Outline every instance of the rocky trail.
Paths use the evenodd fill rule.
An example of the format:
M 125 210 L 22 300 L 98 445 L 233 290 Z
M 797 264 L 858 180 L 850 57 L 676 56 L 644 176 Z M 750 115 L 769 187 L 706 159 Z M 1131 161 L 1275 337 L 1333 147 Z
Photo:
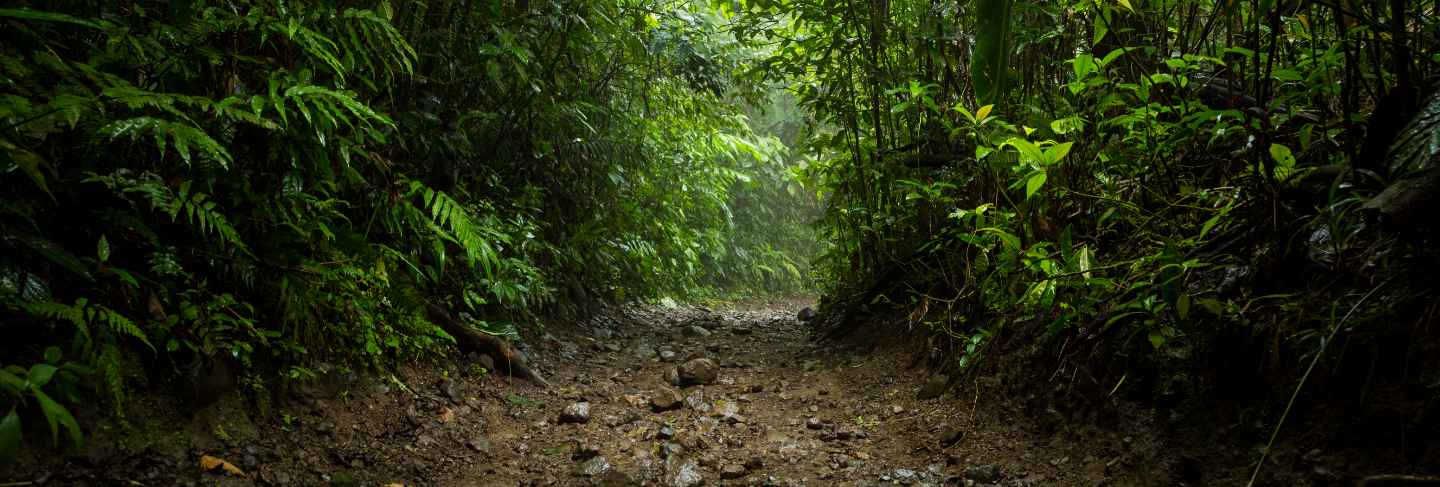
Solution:
M 983 381 L 952 383 L 916 364 L 917 346 L 819 343 L 796 316 L 803 303 L 788 302 L 730 309 L 630 307 L 596 317 L 592 323 L 551 330 L 526 342 L 529 363 L 549 381 L 549 387 L 484 371 L 495 364 L 476 354 L 442 365 L 416 365 L 381 379 L 333 374 L 304 386 L 269 411 L 234 397 L 206 407 L 188 418 L 160 413 L 138 421 L 138 429 L 154 428 L 160 440 L 137 437 L 119 451 L 93 446 L 62 468 L 36 468 L 17 477 L 64 485 L 329 485 L 648 485 L 681 487 L 703 485 L 1175 485 L 1163 476 L 1153 476 L 1155 440 L 1097 431 L 1046 430 L 1018 412 L 1011 399 L 990 395 Z M 179 439 L 173 431 L 175 421 L 189 425 Z M 196 459 L 212 468 L 202 474 Z

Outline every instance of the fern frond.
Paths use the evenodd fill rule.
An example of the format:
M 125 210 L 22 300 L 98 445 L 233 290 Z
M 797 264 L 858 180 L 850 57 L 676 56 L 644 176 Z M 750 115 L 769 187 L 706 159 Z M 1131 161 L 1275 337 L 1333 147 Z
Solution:
M 495 267 L 498 265 L 498 254 L 490 241 L 491 237 L 498 240 L 498 235 L 473 221 L 465 208 L 443 192 L 435 191 L 419 182 L 411 182 L 411 195 L 420 194 L 424 205 L 421 210 L 428 213 L 431 219 L 439 228 L 441 236 L 459 245 L 466 253 L 472 266 L 479 265 L 487 277 L 493 277 Z M 449 229 L 446 233 L 440 228 Z
M 128 336 L 138 339 L 153 351 L 155 351 L 144 332 L 131 320 L 118 312 L 97 304 L 85 308 L 85 315 L 86 321 L 103 324 L 111 332 Z
M 191 191 L 190 181 L 181 184 L 177 195 L 166 210 L 172 220 L 178 220 L 180 215 L 185 215 L 187 223 L 194 227 L 198 228 L 201 234 L 207 236 L 214 234 L 219 235 L 221 244 L 229 244 L 244 250 L 248 249 L 240 238 L 238 233 L 228 222 L 224 215 L 217 208 L 217 203 L 208 199 L 208 195 L 198 191 Z
M 176 151 L 187 164 L 191 163 L 191 147 L 197 148 L 203 154 L 227 169 L 233 158 L 224 147 L 202 130 L 192 126 L 152 117 L 137 117 L 111 122 L 100 129 L 101 134 L 109 136 L 112 140 L 125 136 L 135 141 L 147 132 L 162 155 L 166 152 L 167 141 L 173 144 Z
M 95 364 L 104 383 L 105 390 L 115 410 L 117 417 L 124 418 L 124 404 L 126 395 L 121 367 L 120 352 L 118 348 L 112 344 L 106 344 L 98 356 Z

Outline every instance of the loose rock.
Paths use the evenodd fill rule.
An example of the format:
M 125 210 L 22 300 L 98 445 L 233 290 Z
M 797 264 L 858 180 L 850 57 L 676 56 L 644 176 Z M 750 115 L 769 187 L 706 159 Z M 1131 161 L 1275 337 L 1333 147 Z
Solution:
M 580 471 L 582 475 L 589 477 L 601 476 L 611 471 L 612 466 L 604 456 L 594 456 L 582 464 Z
M 949 377 L 944 374 L 938 374 L 931 377 L 927 382 L 920 390 L 917 397 L 922 400 L 926 400 L 939 397 L 947 390 L 949 383 Z
M 680 365 L 677 369 L 677 375 L 682 386 L 701 385 L 714 383 L 718 376 L 718 366 L 713 360 L 706 358 L 696 358 L 688 361 Z
M 735 464 L 726 464 L 721 470 L 720 477 L 727 480 L 736 479 L 743 477 L 748 473 L 744 466 Z
M 993 464 L 984 464 L 980 465 L 974 465 L 968 466 L 965 470 L 964 477 L 977 482 L 993 482 L 999 478 L 999 467 Z
M 590 419 L 590 404 L 587 402 L 576 402 L 566 407 L 561 413 L 559 419 L 559 423 L 563 424 L 570 423 L 577 423 L 579 424 L 588 423 Z
M 650 399 L 650 406 L 653 412 L 661 412 L 674 410 L 680 408 L 682 404 L 682 399 L 678 392 L 672 389 L 665 388 L 656 392 Z

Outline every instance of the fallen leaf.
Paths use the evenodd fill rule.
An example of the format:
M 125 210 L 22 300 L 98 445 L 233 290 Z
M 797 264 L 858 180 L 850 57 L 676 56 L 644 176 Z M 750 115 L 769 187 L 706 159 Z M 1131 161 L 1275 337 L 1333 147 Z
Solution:
M 403 483 L 399 483 L 397 482 L 395 483 L 389 483 L 384 485 L 384 487 L 405 487 Z
M 229 462 L 213 456 L 205 455 L 200 458 L 199 462 L 202 472 L 211 472 L 218 468 L 222 469 L 226 473 L 244 478 L 246 475 L 242 470 Z
M 449 422 L 454 419 L 455 413 L 448 407 L 444 407 L 439 415 L 439 420 L 442 422 Z

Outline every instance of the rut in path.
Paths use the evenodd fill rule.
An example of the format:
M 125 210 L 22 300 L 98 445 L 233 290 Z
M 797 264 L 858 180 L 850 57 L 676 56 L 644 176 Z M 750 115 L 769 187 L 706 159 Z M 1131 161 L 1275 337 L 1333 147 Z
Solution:
M 512 381 L 503 418 L 487 422 L 488 438 L 496 446 L 490 462 L 470 468 L 455 484 L 540 485 L 1091 485 L 1104 482 L 1121 462 L 1096 445 L 1077 445 L 1035 434 L 1008 415 L 975 406 L 999 400 L 981 395 L 945 396 L 923 368 L 906 369 L 917 350 L 837 350 L 835 344 L 816 344 L 806 326 L 795 318 L 799 304 L 758 309 L 715 311 L 697 307 L 676 310 L 629 308 L 620 316 L 602 317 L 587 327 L 589 337 L 557 331 L 533 342 L 534 362 L 551 380 L 548 390 Z

